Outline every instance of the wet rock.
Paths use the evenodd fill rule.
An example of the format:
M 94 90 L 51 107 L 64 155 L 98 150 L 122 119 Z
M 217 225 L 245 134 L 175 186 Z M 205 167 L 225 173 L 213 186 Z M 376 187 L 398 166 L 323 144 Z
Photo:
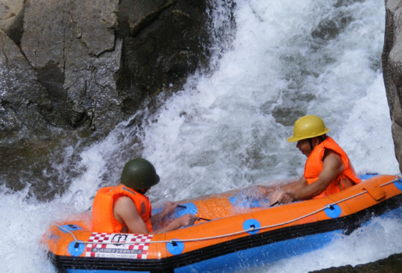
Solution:
M 400 166 L 400 170 L 402 171 L 402 140 L 401 136 L 402 130 L 402 52 L 402 0 L 386 0 L 386 15 L 385 38 L 382 59 L 382 63 L 384 80 L 392 123 L 392 131 L 395 147 L 395 154 Z
M 207 12 L 207 0 L 196 1 L 190 0 L 98 0 L 78 1 L 64 0 L 60 1 L 44 0 L 0 0 L 0 127 L 1 181 L 6 181 L 7 186 L 16 190 L 22 189 L 33 176 L 40 183 L 52 179 L 51 164 L 56 161 L 59 151 L 80 139 L 89 143 L 103 138 L 120 122 L 127 119 L 141 108 L 146 106 L 157 107 L 157 95 L 169 96 L 172 92 L 181 89 L 189 74 L 208 63 L 210 38 L 208 33 L 209 19 Z M 53 193 L 61 193 L 54 187 Z M 39 195 L 52 196 L 48 193 Z
M 24 0 L 15 0 L 11 1 L 0 1 L 0 29 L 4 31 L 7 35 L 9 37 L 17 44 L 19 44 L 23 31 L 23 24 L 24 4 Z
M 20 0 L 11 2 L 4 0 L 0 1 L 3 37 L 14 43 L 13 56 L 3 52 L 3 64 L 1 68 L 5 80 L 9 83 L 4 86 L 2 100 L 8 111 L 12 108 L 17 112 L 17 99 L 9 100 L 16 88 L 20 90 L 19 103 L 32 97 L 34 91 L 21 87 L 20 81 L 12 81 L 14 66 L 21 67 L 19 79 L 28 77 L 42 98 L 46 97 L 46 107 L 34 105 L 42 110 L 36 120 L 55 127 L 67 130 L 87 130 L 87 135 L 95 133 L 105 135 L 118 123 L 137 111 L 146 99 L 162 92 L 179 90 L 189 74 L 208 62 L 209 52 L 208 18 L 205 1 L 193 1 L 183 0 L 171 1 L 119 0 L 83 1 L 52 1 L 48 0 L 26 1 Z M 7 115 L 8 130 L 14 130 L 21 121 L 16 113 L 14 121 L 11 114 Z M 29 131 L 34 129 L 28 121 L 25 128 Z M 11 59 L 13 66 L 5 63 Z M 31 103 L 34 104 L 39 100 L 35 98 Z

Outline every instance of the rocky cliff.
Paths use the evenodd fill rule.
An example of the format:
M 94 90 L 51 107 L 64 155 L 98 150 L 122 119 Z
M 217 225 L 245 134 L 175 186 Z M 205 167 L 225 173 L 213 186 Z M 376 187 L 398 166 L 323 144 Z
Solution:
M 388 102 L 390 110 L 390 115 L 392 122 L 392 131 L 395 147 L 395 154 L 400 166 L 400 170 L 402 171 L 402 0 L 385 0 L 386 10 L 386 16 L 385 37 L 382 61 L 384 80 Z
M 61 1 L 41 0 L 30 1 L 18 0 L 12 1 L 2 0 L 0 4 L 1 16 L 0 35 L 2 51 L 0 55 L 2 78 L 0 87 L 2 91 L 1 103 L 2 109 L 0 118 L 3 132 L 16 135 L 14 139 L 23 138 L 22 129 L 31 131 L 39 137 L 48 124 L 59 128 L 76 129 L 107 132 L 123 119 L 135 112 L 146 98 L 175 87 L 179 89 L 188 74 L 194 72 L 199 65 L 207 61 L 209 39 L 208 30 L 207 1 L 178 0 L 174 1 L 118 0 Z
M 81 1 L 63 0 L 59 1 L 45 0 L 0 0 L 0 112 L 1 178 L 12 188 L 17 189 L 25 186 L 14 173 L 24 169 L 30 177 L 42 177 L 41 171 L 49 160 L 48 155 L 76 138 L 94 139 L 103 137 L 118 123 L 125 120 L 145 104 L 153 106 L 157 94 L 168 94 L 180 89 L 189 74 L 208 62 L 210 46 L 208 0 L 91 0 Z

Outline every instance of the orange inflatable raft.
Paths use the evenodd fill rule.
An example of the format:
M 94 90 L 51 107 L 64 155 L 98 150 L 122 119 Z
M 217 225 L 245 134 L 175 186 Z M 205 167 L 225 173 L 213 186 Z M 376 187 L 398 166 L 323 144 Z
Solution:
M 86 223 L 90 223 L 90 219 L 60 223 L 52 225 L 44 236 L 44 242 L 48 248 L 49 258 L 59 272 L 92 272 L 96 273 L 127 272 L 227 272 L 268 263 L 287 257 L 296 255 L 319 248 L 328 243 L 338 234 L 348 234 L 369 221 L 374 216 L 390 215 L 402 218 L 401 206 L 402 202 L 402 181 L 400 177 L 387 175 L 362 176 L 365 181 L 339 193 L 323 198 L 270 207 L 266 200 L 256 198 L 252 187 L 246 189 L 208 196 L 194 200 L 187 200 L 180 205 L 172 216 L 174 218 L 186 213 L 192 213 L 204 219 L 191 226 L 162 234 L 152 235 L 143 234 L 103 233 L 92 232 Z

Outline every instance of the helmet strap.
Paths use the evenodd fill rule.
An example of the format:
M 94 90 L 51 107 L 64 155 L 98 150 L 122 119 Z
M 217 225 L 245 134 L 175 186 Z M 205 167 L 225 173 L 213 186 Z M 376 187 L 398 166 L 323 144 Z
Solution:
M 317 137 L 317 138 L 319 142 L 316 146 L 322 143 L 327 137 L 326 135 L 324 135 Z M 308 139 L 310 144 L 311 150 L 311 152 L 314 148 L 312 142 L 312 140 L 315 138 L 311 138 L 309 139 Z
M 309 142 L 310 146 L 312 152 L 313 151 L 313 147 L 314 148 L 312 144 L 312 140 L 310 137 Z

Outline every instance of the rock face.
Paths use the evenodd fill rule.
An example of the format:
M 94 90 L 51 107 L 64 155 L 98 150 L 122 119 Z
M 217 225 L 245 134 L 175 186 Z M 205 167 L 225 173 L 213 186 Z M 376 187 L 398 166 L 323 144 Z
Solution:
M 21 0 L 13 1 L 2 0 L 0 18 L 2 33 L 0 34 L 2 50 L 0 55 L 2 79 L 1 84 L 2 95 L 1 100 L 2 111 L 0 118 L 3 131 L 14 133 L 22 129 L 31 130 L 39 136 L 47 124 L 60 128 L 89 130 L 107 132 L 120 121 L 136 111 L 146 97 L 167 90 L 169 86 L 176 86 L 178 90 L 188 74 L 194 72 L 197 67 L 208 58 L 208 44 L 206 2 L 186 0 L 169 1 L 123 0 L 56 1 L 46 0 L 25 1 Z
M 29 172 L 42 170 L 41 162 L 51 150 L 59 149 L 60 143 L 75 136 L 99 138 L 103 137 L 118 123 L 135 113 L 150 98 L 180 89 L 189 74 L 209 61 L 209 17 L 207 13 L 208 0 L 88 0 L 84 1 L 62 0 L 0 0 L 0 155 L 5 164 L 0 164 L 1 180 L 11 184 L 11 188 L 18 188 L 14 173 L 22 169 Z
M 394 140 L 396 157 L 398 161 L 402 173 L 402 0 L 385 0 L 386 10 L 386 18 L 385 39 L 382 60 L 384 80 L 388 102 L 390 109 L 390 114 L 392 121 L 392 134 Z

